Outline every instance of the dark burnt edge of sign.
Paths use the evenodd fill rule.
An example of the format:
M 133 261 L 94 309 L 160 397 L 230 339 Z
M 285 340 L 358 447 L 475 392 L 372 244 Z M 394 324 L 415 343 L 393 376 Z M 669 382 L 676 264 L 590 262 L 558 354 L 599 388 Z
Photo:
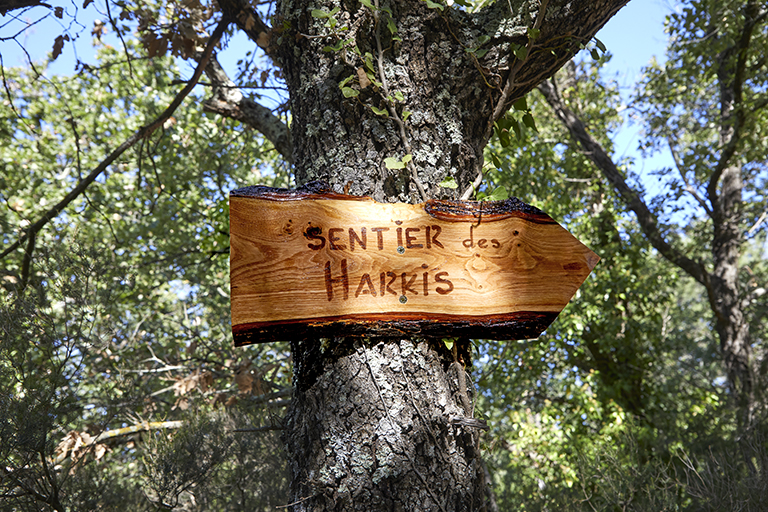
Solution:
M 337 193 L 332 190 L 328 183 L 321 181 L 313 181 L 295 189 L 277 188 L 260 185 L 246 187 L 233 190 L 230 193 L 230 197 L 246 197 L 278 201 L 287 201 L 311 199 L 329 199 L 344 200 L 373 201 L 369 196 L 356 196 Z
M 515 197 L 502 201 L 489 201 L 477 202 L 442 200 L 430 200 L 424 203 L 424 209 L 431 216 L 440 220 L 458 222 L 489 222 L 498 221 L 513 217 L 517 217 L 537 224 L 558 224 L 554 220 L 541 210 L 520 200 Z
M 433 337 L 466 337 L 480 339 L 512 340 L 536 338 L 554 321 L 558 314 L 553 312 L 524 312 L 506 314 L 476 316 L 440 314 L 398 313 L 398 318 L 393 318 L 396 314 L 365 314 L 274 322 L 261 322 L 235 325 L 232 329 L 236 347 L 257 343 L 303 339 L 310 337 L 406 337 L 410 336 Z
M 524 202 L 518 198 L 513 197 L 503 201 L 487 201 L 479 202 L 444 200 L 431 199 L 422 204 L 427 214 L 440 220 L 458 222 L 475 221 L 491 222 L 512 217 L 520 217 L 535 223 L 550 224 L 557 224 L 554 220 L 541 210 Z M 278 201 L 286 201 L 310 199 L 325 199 L 367 201 L 374 201 L 369 196 L 357 196 L 335 193 L 326 181 L 313 181 L 295 189 L 275 188 L 261 185 L 244 187 L 230 191 L 230 197 L 247 197 Z

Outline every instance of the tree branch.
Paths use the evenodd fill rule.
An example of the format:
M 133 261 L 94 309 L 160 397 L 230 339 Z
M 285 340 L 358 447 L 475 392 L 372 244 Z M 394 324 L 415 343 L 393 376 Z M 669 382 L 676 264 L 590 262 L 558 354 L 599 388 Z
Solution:
M 745 14 L 745 23 L 737 43 L 723 51 L 716 59 L 718 66 L 717 75 L 720 82 L 721 106 L 721 124 L 727 134 L 727 140 L 721 141 L 722 149 L 718 160 L 707 187 L 707 193 L 714 210 L 719 210 L 718 195 L 718 187 L 723 174 L 728 167 L 740 141 L 745 118 L 745 113 L 742 108 L 743 102 L 743 87 L 745 80 L 749 46 L 756 25 L 762 17 L 755 2 L 748 2 Z M 733 70 L 730 69 L 731 60 L 736 55 L 736 62 Z
M 562 101 L 553 80 L 542 82 L 538 88 L 556 115 L 567 129 L 576 142 L 580 144 L 589 157 L 617 192 L 626 205 L 635 213 L 642 229 L 652 246 L 668 260 L 683 270 L 708 289 L 708 293 L 711 289 L 710 277 L 702 263 L 691 259 L 680 253 L 667 242 L 660 230 L 657 220 L 637 192 L 628 185 L 611 158 L 600 144 L 589 134 L 585 125 Z
M 712 217 L 712 211 L 710 207 L 698 193 L 696 189 L 688 180 L 686 170 L 684 169 L 681 161 L 673 143 L 673 136 L 668 134 L 667 140 L 675 165 L 684 183 L 686 191 L 690 193 L 703 209 L 704 209 L 708 216 Z
M 265 51 L 268 55 L 272 56 L 272 50 L 270 47 L 271 33 L 272 29 L 263 21 L 258 13 L 250 4 L 247 0 L 217 0 L 220 8 L 224 16 L 234 21 L 239 28 L 254 42 Z
M 522 58 L 514 60 L 516 61 L 509 73 L 508 77 L 501 95 L 497 102 L 486 129 L 484 139 L 488 140 L 491 135 L 494 123 L 502 117 L 509 109 L 511 105 L 510 98 L 513 88 L 516 84 L 515 79 L 519 71 L 528 59 L 530 55 L 535 41 L 534 37 L 529 35 L 527 44 L 525 48 L 525 54 Z M 546 14 L 547 7 L 549 0 L 541 0 L 538 13 L 532 29 L 535 32 L 539 31 Z
M 514 102 L 535 88 L 537 84 L 551 76 L 574 56 L 581 45 L 586 44 L 594 35 L 629 0 L 593 0 L 589 2 L 569 2 L 561 0 L 538 0 L 538 2 L 518 2 L 515 6 L 507 2 L 494 2 L 472 16 L 475 26 L 484 33 L 498 34 L 492 42 L 493 47 L 478 63 L 491 69 L 497 67 L 499 62 L 507 62 L 508 70 L 503 88 L 495 87 L 500 94 L 497 100 L 492 100 L 490 115 L 483 129 L 482 144 L 487 143 L 493 133 L 493 126 L 509 109 Z M 475 179 L 461 194 L 460 198 L 467 201 L 483 181 L 482 159 Z M 538 3 L 538 11 L 531 27 L 526 10 L 535 11 L 535 3 Z M 523 55 L 517 56 L 521 47 L 520 43 L 524 43 Z M 488 85 L 484 75 L 483 82 Z
M 492 114 L 488 121 L 483 137 L 484 141 L 490 140 L 494 123 L 502 117 L 511 106 L 509 99 L 513 89 L 517 85 L 515 80 L 518 72 L 529 58 L 536 38 L 529 34 L 525 49 L 525 53 L 523 57 L 519 59 L 515 58 L 515 62 L 510 71 L 500 97 L 495 106 Z M 461 194 L 460 199 L 466 201 L 474 194 L 481 184 L 483 179 L 483 168 L 481 164 L 477 176 L 469 187 Z M 532 32 L 538 32 L 545 17 L 549 0 L 540 0 L 539 9 L 536 19 L 532 28 Z
M 515 8 L 507 2 L 494 2 L 474 16 L 475 23 L 485 33 L 505 34 L 491 43 L 507 50 L 509 70 L 500 99 L 495 105 L 491 119 L 491 125 L 507 112 L 513 103 L 535 87 L 541 81 L 550 77 L 579 51 L 580 45 L 586 44 L 607 21 L 626 4 L 629 0 L 593 0 L 589 2 L 572 2 L 560 0 L 540 0 L 538 12 L 533 27 L 538 33 L 527 30 L 521 8 L 530 6 L 534 2 L 517 2 Z M 516 59 L 513 48 L 514 40 L 525 43 L 525 59 Z M 490 50 L 482 61 L 487 65 L 491 61 L 499 61 L 503 55 Z M 507 28 L 510 24 L 519 30 L 511 32 Z M 492 132 L 486 129 L 487 137 Z
M 213 86 L 213 95 L 203 103 L 204 110 L 226 117 L 232 118 L 244 123 L 258 131 L 273 144 L 275 148 L 289 163 L 293 163 L 293 148 L 290 133 L 287 126 L 267 108 L 245 96 L 241 92 L 228 76 L 214 55 L 209 60 L 205 68 L 205 72 Z
M 110 154 L 69 192 L 64 198 L 46 212 L 33 224 L 28 227 L 18 240 L 5 249 L 0 255 L 0 260 L 19 247 L 29 239 L 28 248 L 34 249 L 34 239 L 39 231 L 49 222 L 63 211 L 68 205 L 82 194 L 105 170 L 127 150 L 139 141 L 148 137 L 171 116 L 194 87 L 202 74 L 204 68 L 212 54 L 214 48 L 223 34 L 230 21 L 225 15 L 219 23 L 211 36 L 205 49 L 201 60 L 188 84 L 180 91 L 169 105 L 155 120 L 139 129 Z M 32 255 L 28 249 L 24 256 L 24 265 L 31 259 Z M 21 289 L 22 291 L 28 283 L 23 278 Z M 25 274 L 29 275 L 28 267 Z
M 41 6 L 51 8 L 51 6 L 41 0 L 0 0 L 0 15 L 4 15 L 13 10 L 21 9 L 30 7 Z

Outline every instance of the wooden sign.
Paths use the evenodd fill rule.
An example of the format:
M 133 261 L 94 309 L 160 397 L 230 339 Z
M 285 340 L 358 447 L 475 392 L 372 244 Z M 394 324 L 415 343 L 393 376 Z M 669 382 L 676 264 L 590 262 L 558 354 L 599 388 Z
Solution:
M 337 194 L 319 184 L 296 190 L 250 187 L 230 193 L 230 260 L 232 327 L 236 345 L 313 336 L 460 336 L 495 339 L 535 338 L 555 319 L 600 259 L 545 213 L 516 199 L 498 202 L 428 201 L 419 205 L 377 203 L 369 198 Z

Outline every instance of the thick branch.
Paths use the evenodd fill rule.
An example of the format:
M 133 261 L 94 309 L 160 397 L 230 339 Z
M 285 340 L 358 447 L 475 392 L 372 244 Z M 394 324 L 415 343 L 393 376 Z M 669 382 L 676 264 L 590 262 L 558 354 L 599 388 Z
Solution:
M 594 0 L 587 2 L 574 2 L 566 0 L 518 0 L 518 2 L 495 2 L 477 14 L 475 21 L 485 33 L 501 34 L 502 38 L 494 38 L 491 43 L 507 50 L 508 57 L 491 50 L 483 61 L 493 66 L 489 60 L 508 61 L 508 71 L 500 101 L 496 104 L 490 121 L 491 125 L 507 112 L 513 103 L 535 87 L 540 82 L 550 77 L 578 52 L 581 45 L 586 45 L 614 14 L 626 4 L 629 0 Z M 525 46 L 525 58 L 517 59 L 509 42 Z M 538 13 L 530 23 L 524 22 L 525 11 Z M 505 27 L 513 26 L 512 31 Z
M 189 82 L 176 96 L 166 109 L 155 120 L 139 129 L 110 154 L 82 180 L 60 201 L 42 215 L 40 219 L 28 227 L 22 236 L 0 254 L 0 260 L 19 247 L 27 240 L 33 239 L 46 224 L 61 213 L 70 203 L 83 194 L 91 183 L 128 149 L 144 138 L 148 137 L 170 117 L 196 85 L 208 60 L 212 54 L 214 48 L 223 34 L 230 20 L 225 17 L 221 20 L 211 36 L 205 49 L 202 58 Z M 24 254 L 25 261 L 33 256 L 28 251 Z M 27 247 L 34 247 L 31 243 Z
M 0 14 L 3 15 L 13 10 L 26 8 L 29 7 L 41 6 L 51 8 L 49 4 L 45 3 L 41 0 L 0 0 Z
M 701 263 L 693 260 L 680 253 L 667 242 L 660 230 L 656 218 L 636 191 L 628 185 L 611 158 L 600 144 L 589 134 L 585 125 L 562 101 L 552 80 L 540 83 L 539 88 L 547 102 L 575 140 L 579 143 L 589 157 L 614 188 L 625 203 L 636 215 L 643 231 L 654 248 L 668 260 L 683 270 L 710 290 L 710 277 Z
M 225 17 L 233 20 L 236 24 L 246 35 L 269 55 L 272 53 L 270 48 L 271 28 L 263 21 L 258 13 L 247 0 L 217 0 L 220 8 Z
M 287 126 L 267 108 L 244 96 L 234 83 L 230 79 L 217 60 L 213 55 L 208 62 L 205 72 L 213 85 L 213 96 L 204 102 L 204 109 L 211 112 L 243 122 L 261 133 L 272 143 L 277 151 L 289 162 L 293 163 L 293 148 L 289 131 Z

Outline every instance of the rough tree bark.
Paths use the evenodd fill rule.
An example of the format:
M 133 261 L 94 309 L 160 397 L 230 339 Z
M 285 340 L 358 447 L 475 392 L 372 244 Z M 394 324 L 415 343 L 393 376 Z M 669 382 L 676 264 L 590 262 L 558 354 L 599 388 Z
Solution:
M 290 94 L 292 148 L 287 149 L 294 164 L 297 184 L 323 179 L 338 192 L 370 196 L 381 202 L 418 202 L 428 198 L 458 198 L 477 179 L 483 164 L 483 150 L 495 122 L 518 99 L 562 66 L 628 0 L 596 0 L 588 2 L 523 0 L 496 2 L 474 14 L 420 0 L 383 1 L 279 0 L 271 29 L 258 19 L 258 14 L 242 0 L 220 0 L 222 11 L 271 55 L 282 68 Z M 289 452 L 293 511 L 325 510 L 483 510 L 490 501 L 478 449 L 478 422 L 472 421 L 473 395 L 464 366 L 469 364 L 469 340 L 459 340 L 454 351 L 447 350 L 441 340 L 355 339 L 297 340 L 292 343 L 296 392 L 286 419 L 284 437 Z M 266 123 L 276 139 L 282 134 L 236 94 L 227 94 L 228 85 L 213 63 L 206 72 L 213 83 L 221 86 L 206 108 L 259 127 Z M 437 186 L 449 175 L 460 185 L 457 191 Z

